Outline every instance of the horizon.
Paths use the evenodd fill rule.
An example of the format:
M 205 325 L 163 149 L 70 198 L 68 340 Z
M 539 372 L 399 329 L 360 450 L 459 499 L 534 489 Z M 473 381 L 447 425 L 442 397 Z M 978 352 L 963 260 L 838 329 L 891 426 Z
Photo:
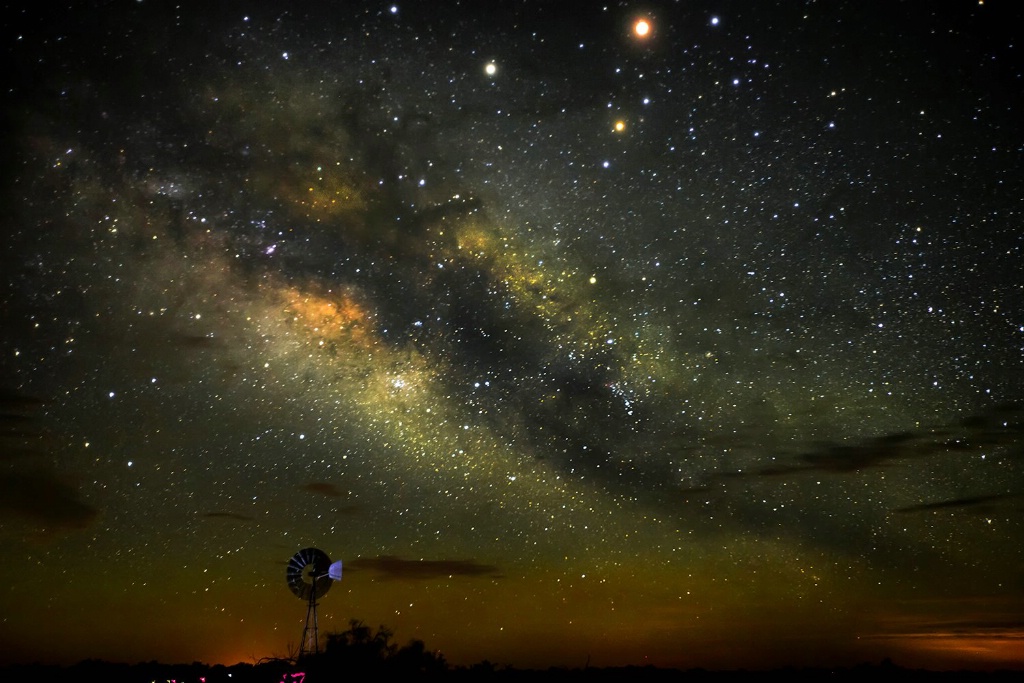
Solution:
M 364 1 L 234 5 L 193 10 L 129 1 L 50 12 L 28 3 L 7 13 L 8 86 L 0 295 L 0 664 L 159 661 L 236 665 L 297 650 L 307 606 L 289 591 L 285 568 L 299 550 L 316 547 L 345 567 L 317 608 L 321 635 L 355 620 L 390 629 L 398 646 L 419 639 L 457 666 L 485 661 L 526 669 L 641 666 L 717 670 L 847 666 L 886 661 L 915 670 L 1024 669 L 1024 283 L 1021 278 L 1023 60 L 1017 35 L 1024 5 L 971 1 L 940 9 L 923 3 L 497 2 L 483 7 Z

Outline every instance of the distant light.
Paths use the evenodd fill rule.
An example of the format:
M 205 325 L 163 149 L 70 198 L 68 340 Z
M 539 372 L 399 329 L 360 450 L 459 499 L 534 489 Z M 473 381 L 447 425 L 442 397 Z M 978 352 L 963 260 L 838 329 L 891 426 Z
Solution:
M 710 20 L 711 25 L 714 26 L 718 26 L 720 21 L 719 17 L 717 16 L 712 16 Z
M 484 68 L 485 73 L 489 76 L 494 76 L 497 71 L 497 66 L 493 61 L 486 64 Z
M 614 129 L 617 132 L 623 132 L 627 126 L 623 120 L 619 120 L 615 122 Z
M 650 34 L 651 29 L 651 25 L 649 21 L 645 19 L 638 19 L 634 25 L 634 32 L 637 37 L 644 38 Z
M 286 60 L 290 59 L 289 58 L 289 53 L 287 52 L 283 52 L 282 54 L 282 58 Z
M 398 12 L 398 7 L 394 5 L 392 5 L 389 9 L 392 14 L 397 14 Z

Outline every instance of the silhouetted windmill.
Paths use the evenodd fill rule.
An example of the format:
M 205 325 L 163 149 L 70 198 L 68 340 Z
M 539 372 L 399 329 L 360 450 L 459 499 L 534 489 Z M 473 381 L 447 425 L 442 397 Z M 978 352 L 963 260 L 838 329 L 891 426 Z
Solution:
M 316 548 L 306 548 L 296 553 L 288 563 L 286 576 L 289 588 L 298 597 L 307 601 L 307 613 L 298 657 L 319 653 L 319 640 L 316 609 L 318 599 L 326 594 L 334 581 L 340 581 L 342 576 L 342 564 L 340 560 L 333 563 L 324 552 Z

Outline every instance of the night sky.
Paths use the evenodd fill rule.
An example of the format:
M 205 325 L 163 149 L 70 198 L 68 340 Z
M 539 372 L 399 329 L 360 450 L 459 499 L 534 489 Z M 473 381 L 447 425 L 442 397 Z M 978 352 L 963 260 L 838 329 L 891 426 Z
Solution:
M 391 629 L 398 645 L 417 637 L 455 664 L 746 668 L 881 661 L 934 668 L 1024 666 L 1024 61 L 1020 36 L 1024 6 L 1012 1 L 363 2 L 221 3 L 214 9 L 122 0 L 4 10 L 3 250 L 0 254 L 0 662 L 98 660 L 233 663 L 296 652 L 307 610 L 285 583 L 286 562 L 301 548 L 318 547 L 346 568 L 319 608 L 321 632 L 346 630 L 352 618 Z

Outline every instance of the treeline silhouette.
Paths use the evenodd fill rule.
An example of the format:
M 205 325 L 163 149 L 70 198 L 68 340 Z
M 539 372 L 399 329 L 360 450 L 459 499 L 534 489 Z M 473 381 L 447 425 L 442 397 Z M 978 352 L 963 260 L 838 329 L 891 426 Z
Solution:
M 937 671 L 903 668 L 886 659 L 879 664 L 865 664 L 842 668 L 785 668 L 769 670 L 742 670 L 666 669 L 649 666 L 641 667 L 518 669 L 510 665 L 496 665 L 486 660 L 470 666 L 450 666 L 441 653 L 428 650 L 422 640 L 414 639 L 400 647 L 393 641 L 393 633 L 383 625 L 374 630 L 358 620 L 352 620 L 347 631 L 329 633 L 320 652 L 301 656 L 267 658 L 251 664 L 243 663 L 231 665 L 139 663 L 133 664 L 115 663 L 89 659 L 68 667 L 35 664 L 0 667 L 0 681 L 23 682 L 30 681 L 128 683 L 346 683 L 354 677 L 379 676 L 400 680 L 492 681 L 496 683 L 517 683 L 521 681 L 580 681 L 599 683 L 606 681 L 701 683 L 705 681 L 747 681 L 783 678 L 787 681 L 827 681 L 845 682 L 894 679 L 904 683 L 917 681 L 998 682 L 1020 681 L 1021 671 Z
M 374 630 L 358 620 L 351 620 L 349 629 L 340 633 L 327 634 L 325 645 L 321 653 L 303 658 L 301 662 L 305 666 L 308 676 L 313 676 L 318 680 L 328 680 L 332 672 L 343 672 L 347 675 L 355 675 L 375 673 L 391 673 L 405 675 L 435 675 L 444 673 L 450 669 L 442 653 L 427 650 L 424 641 L 417 639 L 411 640 L 407 645 L 399 647 L 392 641 L 393 633 L 383 625 Z

